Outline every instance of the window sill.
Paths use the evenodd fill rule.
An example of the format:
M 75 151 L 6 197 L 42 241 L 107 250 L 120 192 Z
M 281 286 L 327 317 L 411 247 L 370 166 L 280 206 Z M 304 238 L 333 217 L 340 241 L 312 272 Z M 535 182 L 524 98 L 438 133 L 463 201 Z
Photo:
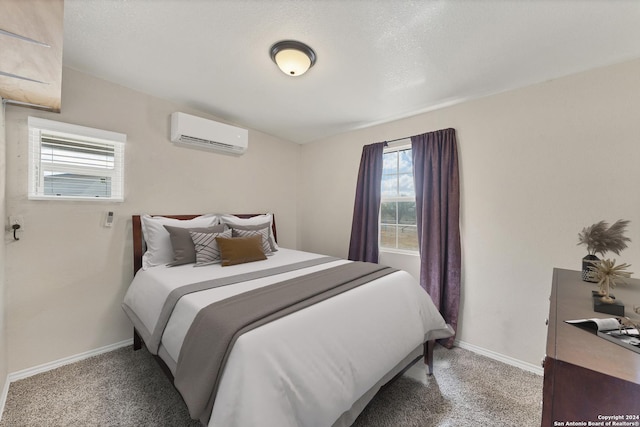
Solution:
M 120 203 L 124 202 L 124 198 L 117 198 L 95 197 L 85 197 L 63 196 L 45 196 L 29 195 L 27 200 L 44 201 L 69 201 L 92 202 L 113 202 Z
M 419 257 L 420 255 L 418 251 L 413 251 L 397 249 L 383 248 L 379 248 L 379 252 L 382 253 L 386 253 L 402 255 L 407 255 L 412 256 Z

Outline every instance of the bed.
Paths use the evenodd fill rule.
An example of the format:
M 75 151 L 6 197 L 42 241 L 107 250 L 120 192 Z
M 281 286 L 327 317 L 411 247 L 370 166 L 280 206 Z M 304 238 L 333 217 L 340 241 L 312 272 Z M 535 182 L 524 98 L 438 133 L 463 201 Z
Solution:
M 183 397 L 192 417 L 209 426 L 350 426 L 379 389 L 422 358 L 431 374 L 433 341 L 453 335 L 451 327 L 445 323 L 428 296 L 408 273 L 373 264 L 353 262 L 278 246 L 274 215 L 270 214 L 209 215 L 132 216 L 135 276 L 124 298 L 123 308 L 134 325 L 134 349 L 139 349 L 143 343 L 156 358 Z M 227 245 L 258 245 L 265 255 L 259 260 L 222 266 L 231 259 Z M 198 242 L 198 238 L 209 238 L 215 233 L 219 258 L 213 261 L 203 255 L 208 247 Z M 198 261 L 188 263 L 190 254 L 181 259 L 187 229 Z M 311 292 L 300 301 L 286 302 L 285 294 Z M 239 323 L 238 330 L 227 331 L 227 323 Z M 322 292 L 311 290 L 313 286 L 327 287 Z M 335 275 L 341 285 L 329 284 Z M 354 276 L 348 280 L 341 278 L 349 274 Z

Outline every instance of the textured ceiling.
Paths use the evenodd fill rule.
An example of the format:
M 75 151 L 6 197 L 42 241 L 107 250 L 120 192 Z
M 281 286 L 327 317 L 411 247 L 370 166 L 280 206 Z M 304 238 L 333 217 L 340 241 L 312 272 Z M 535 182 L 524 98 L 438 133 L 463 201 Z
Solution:
M 65 0 L 64 65 L 146 93 L 185 104 L 234 124 L 268 133 L 297 143 L 305 143 L 355 129 L 389 121 L 458 102 L 521 87 L 597 67 L 640 58 L 640 0 L 450 0 L 434 1 L 372 0 L 298 0 L 294 1 L 216 0 Z M 300 77 L 288 77 L 278 69 L 268 56 L 271 44 L 284 39 L 297 39 L 310 45 L 318 55 L 316 66 Z

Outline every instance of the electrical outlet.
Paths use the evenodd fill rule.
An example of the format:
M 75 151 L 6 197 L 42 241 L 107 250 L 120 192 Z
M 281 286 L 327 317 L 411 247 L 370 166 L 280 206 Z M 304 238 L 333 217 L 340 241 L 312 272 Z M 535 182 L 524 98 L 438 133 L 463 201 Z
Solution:
M 9 226 L 10 230 L 16 224 L 20 226 L 19 230 L 24 231 L 25 227 L 24 220 L 23 216 L 19 215 L 11 215 L 9 218 Z

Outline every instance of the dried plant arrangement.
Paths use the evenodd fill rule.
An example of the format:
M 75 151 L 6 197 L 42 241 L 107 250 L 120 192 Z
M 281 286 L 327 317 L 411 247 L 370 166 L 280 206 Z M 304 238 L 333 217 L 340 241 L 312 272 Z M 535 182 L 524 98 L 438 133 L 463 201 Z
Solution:
M 611 289 L 615 288 L 618 282 L 627 283 L 623 280 L 630 277 L 632 273 L 624 270 L 631 266 L 625 263 L 615 266 L 615 260 L 607 259 L 601 261 L 592 261 L 592 265 L 590 269 L 593 276 L 598 282 L 600 295 L 603 302 L 610 304 L 616 301 L 609 295 Z
M 627 248 L 627 242 L 631 241 L 628 237 L 624 236 L 629 220 L 619 220 L 610 226 L 605 221 L 601 221 L 583 229 L 578 235 L 578 245 L 585 245 L 590 256 L 598 254 L 604 256 L 605 252 L 612 251 L 618 256 L 623 249 Z

